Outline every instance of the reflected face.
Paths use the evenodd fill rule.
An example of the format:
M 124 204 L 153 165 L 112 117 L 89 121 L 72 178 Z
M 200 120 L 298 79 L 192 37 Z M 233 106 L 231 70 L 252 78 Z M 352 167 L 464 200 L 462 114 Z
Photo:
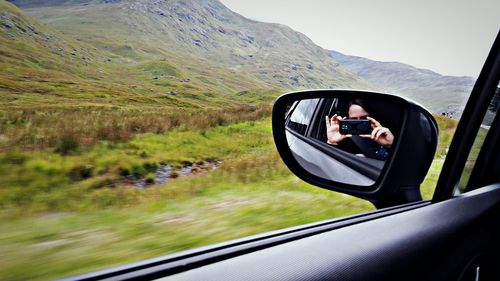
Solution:
M 349 108 L 348 114 L 348 118 L 351 119 L 367 119 L 368 115 L 369 116 L 368 112 L 364 110 L 364 108 L 356 104 L 352 104 Z

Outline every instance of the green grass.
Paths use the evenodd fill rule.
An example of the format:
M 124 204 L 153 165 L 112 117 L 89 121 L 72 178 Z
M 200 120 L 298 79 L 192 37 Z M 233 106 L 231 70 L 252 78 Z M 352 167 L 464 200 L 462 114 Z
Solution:
M 307 186 L 290 178 L 283 180 L 270 179 L 265 189 L 259 184 L 232 182 L 222 185 L 226 190 L 209 196 L 193 196 L 188 199 L 141 204 L 141 207 L 80 213 L 50 213 L 31 218 L 2 223 L 4 231 L 0 236 L 0 250 L 10 255 L 0 257 L 1 264 L 0 271 L 3 280 L 20 280 L 33 279 L 43 280 L 70 275 L 135 261 L 195 247 L 304 223 L 370 210 L 370 206 L 364 202 L 333 193 Z M 338 203 L 342 208 L 326 208 Z
M 161 134 L 176 129 L 203 129 L 244 120 L 256 120 L 269 115 L 271 109 L 270 105 L 245 106 L 229 108 L 174 109 L 171 107 L 149 106 L 143 102 L 142 109 L 135 105 L 121 108 L 117 106 L 109 108 L 98 106 L 74 106 L 62 104 L 58 107 L 43 107 L 10 108 L 0 109 L 0 151 L 7 151 L 14 147 L 26 150 L 38 150 L 48 148 L 66 150 L 65 146 L 72 142 L 74 143 L 73 147 L 86 147 L 94 145 L 100 141 L 123 142 L 130 140 L 134 135 L 148 133 Z
M 3 166 L 18 176 L 4 178 L 10 187 L 1 197 L 19 191 L 18 198 L 26 201 L 9 201 L 2 209 L 0 244 L 0 252 L 10 254 L 0 257 L 0 278 L 6 280 L 47 279 L 80 273 L 240 237 L 310 222 L 372 210 L 372 205 L 365 201 L 314 187 L 304 183 L 291 174 L 281 161 L 272 143 L 269 118 L 259 121 L 242 122 L 205 130 L 174 131 L 163 135 L 139 135 L 127 143 L 119 145 L 102 144 L 75 155 L 64 156 L 46 151 L 28 154 L 18 152 L 4 155 Z M 223 161 L 219 168 L 209 173 L 179 178 L 162 185 L 140 190 L 118 185 L 112 188 L 92 188 L 96 181 L 107 179 L 118 180 L 117 165 L 159 161 L 177 162 L 216 159 Z M 84 180 L 72 181 L 70 175 L 75 167 L 85 167 L 92 166 L 96 175 Z M 25 175 L 29 187 L 18 184 L 19 175 Z
M 428 200 L 432 199 L 436 186 L 444 161 L 444 159 L 434 159 L 424 180 L 420 187 L 421 193 L 424 200 Z
M 223 125 L 195 126 L 182 126 L 159 133 L 144 133 L 116 142 L 102 140 L 91 146 L 67 143 L 69 153 L 60 153 L 57 146 L 31 152 L 17 149 L 0 153 L 0 220 L 3 230 L 0 236 L 0 252 L 9 254 L 0 256 L 0 278 L 7 280 L 44 280 L 76 274 L 227 240 L 315 221 L 373 210 L 373 205 L 363 200 L 317 188 L 303 182 L 290 173 L 280 160 L 273 143 L 269 118 L 259 120 L 233 121 Z M 183 163 L 218 160 L 223 162 L 215 171 L 170 180 L 164 185 L 148 187 L 142 190 L 136 189 L 124 180 L 124 173 L 141 178 L 150 178 L 152 169 L 163 163 L 169 163 L 177 170 Z M 422 186 L 422 194 L 425 199 L 431 198 L 443 161 L 442 155 L 438 153 Z M 440 146 L 446 152 L 455 121 L 437 117 L 441 129 Z M 47 121 L 30 122 L 36 129 Z M 20 118 L 15 123 L 23 124 L 30 123 Z
M 249 121 L 211 128 L 195 129 L 197 128 L 172 130 L 163 134 L 144 134 L 134 137 L 125 143 L 102 142 L 89 148 L 79 147 L 77 143 L 66 141 L 64 148 L 67 153 L 62 153 L 61 148 L 32 152 L 14 151 L 0 154 L 0 190 L 1 194 L 0 205 L 4 210 L 20 211 L 24 216 L 28 212 L 93 209 L 103 208 L 113 204 L 106 201 L 100 194 L 105 194 L 117 206 L 136 199 L 135 191 L 127 189 L 125 193 L 113 191 L 110 195 L 100 190 L 110 184 L 119 185 L 124 181 L 123 176 L 132 175 L 141 179 L 164 162 L 178 168 L 184 163 L 192 163 L 217 160 L 224 161 L 263 147 L 272 147 L 272 142 L 269 125 L 270 121 L 267 119 L 263 121 Z M 60 200 L 66 195 L 66 200 Z
M 434 115 L 438 125 L 439 131 L 438 145 L 436 153 L 435 158 L 441 159 L 445 158 L 456 128 L 458 124 L 458 120 L 447 117 L 440 115 Z
M 424 199 L 431 199 L 433 195 L 442 167 L 457 125 L 459 121 L 438 115 L 435 116 L 440 131 L 437 151 L 433 162 L 421 187 L 422 195 Z M 462 192 L 464 191 L 473 168 L 478 155 L 488 131 L 484 128 L 480 128 L 470 152 L 457 188 Z
M 464 192 L 466 188 L 471 174 L 483 144 L 487 134 L 489 130 L 482 128 L 480 128 L 472 146 L 471 150 L 469 154 L 463 171 L 458 185 L 458 189 L 460 192 Z
M 75 154 L 65 155 L 48 150 L 28 153 L 18 150 L 2 153 L 0 168 L 3 172 L 1 185 L 2 211 L 0 218 L 3 230 L 0 236 L 0 252 L 9 254 L 0 256 L 0 278 L 7 280 L 43 280 L 77 274 L 232 239 L 320 220 L 373 210 L 373 206 L 364 200 L 314 187 L 299 180 L 283 165 L 273 145 L 269 118 L 200 129 L 192 128 L 177 129 L 163 134 L 140 134 L 123 143 L 102 142 L 87 148 L 79 148 Z M 217 159 L 223 162 L 215 171 L 170 180 L 166 184 L 138 190 L 120 180 L 123 169 L 138 170 L 141 178 L 150 175 L 146 168 L 162 163 L 169 163 L 178 167 L 183 163 Z M 442 157 L 436 157 L 422 186 L 423 198 L 430 199 L 443 162 Z M 438 120 L 440 125 L 448 120 Z
M 153 62 L 145 63 L 139 66 L 139 68 L 155 76 L 170 76 L 179 77 L 182 75 L 181 74 L 177 68 L 168 63 L 164 61 L 159 61 L 161 62 Z
M 432 199 L 437 182 L 447 153 L 457 125 L 458 121 L 454 119 L 447 117 L 439 115 L 434 115 L 438 125 L 439 130 L 438 143 L 437 150 L 434 156 L 434 159 L 424 180 L 420 187 L 422 196 L 424 200 Z

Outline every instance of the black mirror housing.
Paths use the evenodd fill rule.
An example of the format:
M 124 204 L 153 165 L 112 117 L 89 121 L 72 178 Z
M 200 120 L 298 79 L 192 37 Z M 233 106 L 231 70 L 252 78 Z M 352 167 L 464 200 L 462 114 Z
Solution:
M 431 164 L 437 147 L 438 129 L 436 121 L 428 111 L 416 103 L 394 95 L 364 91 L 346 90 L 310 90 L 284 94 L 277 99 L 273 108 L 272 126 L 275 144 L 281 157 L 290 170 L 304 181 L 323 188 L 351 195 L 371 201 L 378 208 L 387 207 L 421 200 L 420 187 Z M 388 151 L 388 159 L 371 159 L 369 155 L 355 156 L 338 148 L 335 142 L 325 141 L 325 131 L 335 120 L 329 115 L 344 115 L 353 114 L 352 100 L 363 100 L 372 105 L 373 111 L 379 112 L 376 118 L 390 124 L 390 130 L 394 135 L 394 141 L 382 149 Z M 315 106 L 305 109 L 311 117 L 309 129 L 293 119 L 293 111 L 307 100 Z M 338 165 L 340 169 L 325 169 L 325 165 Z M 324 125 L 325 114 L 332 119 Z M 329 158 L 333 158 L 329 163 L 324 161 Z M 354 141 L 357 137 L 349 136 Z M 368 135 L 361 135 L 367 139 Z

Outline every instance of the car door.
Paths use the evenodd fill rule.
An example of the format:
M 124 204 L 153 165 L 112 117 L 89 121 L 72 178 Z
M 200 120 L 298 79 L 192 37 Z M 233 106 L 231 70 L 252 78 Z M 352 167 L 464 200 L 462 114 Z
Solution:
M 498 265 L 500 249 L 500 180 L 499 165 L 500 118 L 497 105 L 494 119 L 484 139 L 477 138 L 484 117 L 497 95 L 500 75 L 500 37 L 497 37 L 458 126 L 432 200 L 394 206 L 367 213 L 310 224 L 254 236 L 110 269 L 69 278 L 77 280 L 107 279 L 112 280 L 140 279 L 189 280 L 465 280 L 500 280 L 500 269 Z M 481 151 L 475 156 L 473 148 L 475 141 Z M 460 181 L 465 183 L 459 192 Z

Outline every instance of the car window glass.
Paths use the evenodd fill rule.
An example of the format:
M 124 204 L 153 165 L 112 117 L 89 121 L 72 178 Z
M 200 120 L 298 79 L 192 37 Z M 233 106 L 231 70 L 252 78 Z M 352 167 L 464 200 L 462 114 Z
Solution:
M 306 133 L 308 127 L 312 119 L 314 112 L 319 101 L 319 99 L 307 99 L 299 102 L 299 103 L 294 110 L 290 117 L 287 127 L 302 135 Z
M 363 17 L 349 16 L 349 10 L 327 8 L 325 3 L 307 3 L 309 8 L 346 15 L 346 24 L 332 25 L 317 18 L 329 30 L 346 30 L 350 23 L 382 31 L 388 37 L 365 44 L 358 42 L 351 46 L 384 53 L 372 56 L 349 47 L 344 50 L 321 44 L 309 34 L 278 20 L 267 23 L 225 6 L 224 1 L 81 1 L 53 1 L 0 0 L 0 223 L 0 280 L 54 279 L 270 231 L 375 210 L 373 204 L 366 200 L 315 187 L 295 177 L 284 164 L 273 142 L 271 117 L 273 101 L 286 91 L 316 88 L 339 89 L 365 89 L 389 93 L 414 100 L 440 116 L 443 111 L 458 120 L 477 73 L 463 74 L 474 77 L 451 77 L 457 75 L 423 62 L 418 58 L 450 57 L 437 47 L 453 42 L 443 37 L 442 41 L 416 39 L 415 34 L 427 34 L 411 21 L 403 36 L 395 36 Z M 292 106 L 285 119 L 289 134 L 327 146 L 325 115 L 345 114 L 340 107 L 345 105 L 311 99 Z M 434 187 L 448 143 L 444 142 L 426 186 L 427 191 Z M 398 127 L 390 124 L 404 118 L 381 116 L 379 121 L 397 134 Z M 406 47 L 385 48 L 376 44 L 390 41 L 411 43 Z M 399 50 L 413 55 L 425 50 L 414 60 L 399 60 Z M 253 1 L 240 1 L 256 7 L 256 11 L 273 11 Z M 460 31 L 460 42 L 481 42 Z M 467 53 L 467 58 L 482 64 L 484 56 Z M 370 168 L 375 160 L 355 154 Z M 368 37 L 350 30 L 349 39 Z M 333 43 L 346 41 L 346 37 L 335 35 Z M 394 9 L 390 14 L 399 15 L 407 9 Z M 280 9 L 280 13 L 290 16 L 291 9 Z M 379 106 L 380 114 L 391 113 Z M 454 62 L 466 57 L 454 55 Z
M 500 106 L 500 83 L 496 86 L 496 91 L 491 101 L 487 111 L 483 118 L 482 124 L 477 134 L 471 150 L 469 154 L 463 171 L 458 185 L 455 189 L 454 193 L 457 194 L 463 193 L 466 189 L 470 178 L 471 173 L 476 163 L 477 158 L 489 131 L 492 123 L 497 113 Z

